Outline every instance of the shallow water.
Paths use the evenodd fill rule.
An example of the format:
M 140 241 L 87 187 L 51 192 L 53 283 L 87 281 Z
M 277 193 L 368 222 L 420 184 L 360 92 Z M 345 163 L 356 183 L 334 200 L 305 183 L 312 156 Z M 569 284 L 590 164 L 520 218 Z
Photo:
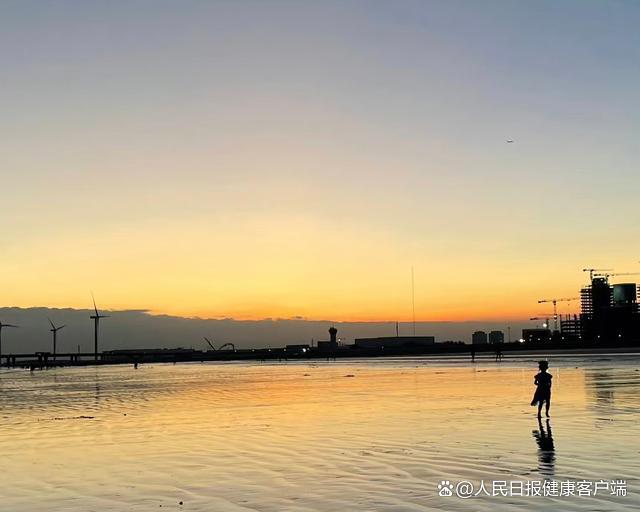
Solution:
M 30 372 L 7 370 L 0 371 L 0 511 L 140 511 L 165 509 L 190 511 L 433 510 L 636 510 L 640 508 L 640 356 L 602 355 L 551 357 L 554 390 L 551 421 L 542 421 L 542 431 L 530 404 L 536 362 L 527 356 L 497 364 L 485 359 L 473 365 L 462 359 L 421 359 L 273 364 L 197 364 L 90 367 Z M 443 479 L 451 482 L 533 481 L 626 480 L 627 497 L 601 492 L 596 497 L 563 497 L 481 496 L 465 499 L 439 496 L 437 486 Z

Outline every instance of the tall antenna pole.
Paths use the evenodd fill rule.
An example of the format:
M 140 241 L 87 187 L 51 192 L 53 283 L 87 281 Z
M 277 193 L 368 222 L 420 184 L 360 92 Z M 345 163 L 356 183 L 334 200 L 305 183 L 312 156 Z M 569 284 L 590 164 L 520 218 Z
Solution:
M 415 338 L 416 333 L 415 316 L 415 291 L 414 272 L 414 268 L 412 265 L 411 270 L 412 294 L 412 309 L 413 331 L 413 335 Z

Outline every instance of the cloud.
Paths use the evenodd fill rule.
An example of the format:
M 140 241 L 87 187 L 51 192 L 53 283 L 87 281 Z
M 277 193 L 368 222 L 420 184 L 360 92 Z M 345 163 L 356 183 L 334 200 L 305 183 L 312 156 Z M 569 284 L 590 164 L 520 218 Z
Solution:
M 312 321 L 299 317 L 284 319 L 238 320 L 231 318 L 211 319 L 152 314 L 145 310 L 131 310 L 103 311 L 110 316 L 100 323 L 100 350 L 124 348 L 206 348 L 204 336 L 210 337 L 216 345 L 232 341 L 239 348 L 279 346 L 294 343 L 307 343 L 328 339 L 328 329 L 334 325 L 338 328 L 338 336 L 348 344 L 358 337 L 395 335 L 395 322 L 334 322 L 330 320 Z M 66 324 L 66 328 L 58 333 L 58 352 L 93 351 L 93 322 L 88 318 L 94 312 L 90 309 L 52 308 L 36 307 L 32 308 L 0 307 L 0 321 L 20 325 L 19 329 L 6 330 L 3 334 L 3 354 L 51 350 L 50 318 L 58 325 Z M 498 329 L 506 332 L 508 326 L 503 323 L 474 321 L 464 322 L 420 322 L 416 324 L 416 334 L 421 335 L 435 335 L 438 341 L 453 340 L 469 341 L 472 332 L 479 329 L 488 330 Z M 512 337 L 519 335 L 519 329 L 526 327 L 527 322 L 511 322 Z M 410 334 L 412 330 L 411 324 L 401 323 L 400 334 Z

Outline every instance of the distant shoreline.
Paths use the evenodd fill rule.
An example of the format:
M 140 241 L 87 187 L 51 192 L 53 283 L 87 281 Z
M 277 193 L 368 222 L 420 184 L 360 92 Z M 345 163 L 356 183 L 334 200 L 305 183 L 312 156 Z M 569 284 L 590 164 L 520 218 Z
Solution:
M 636 345 L 629 346 L 617 345 L 596 347 L 592 346 L 575 347 L 541 346 L 524 346 L 519 343 L 505 343 L 498 345 L 437 344 L 422 346 L 359 348 L 354 346 L 340 347 L 330 350 L 315 347 L 301 346 L 273 349 L 243 349 L 202 351 L 187 349 L 139 349 L 106 351 L 101 353 L 96 361 L 93 354 L 58 354 L 55 360 L 50 353 L 3 355 L 3 367 L 42 369 L 54 367 L 155 363 L 257 361 L 310 361 L 356 359 L 390 359 L 402 357 L 418 357 L 428 359 L 449 358 L 459 360 L 496 360 L 500 350 L 502 360 L 519 359 L 530 357 L 555 356 L 559 357 L 584 356 L 603 354 L 618 355 L 640 355 L 640 346 Z
M 547 354 L 572 356 L 606 354 L 621 355 L 640 355 L 640 346 L 635 347 L 609 347 L 597 348 L 593 347 L 568 349 L 559 348 L 553 349 L 533 349 L 513 350 L 507 351 L 506 356 L 503 352 L 503 358 L 510 358 L 524 356 L 543 355 Z M 443 355 L 453 355 L 465 358 L 469 357 L 469 352 L 449 352 L 451 353 L 429 354 L 425 354 L 426 357 L 437 357 Z M 495 351 L 485 351 L 476 352 L 476 358 L 483 355 L 485 359 L 495 357 Z

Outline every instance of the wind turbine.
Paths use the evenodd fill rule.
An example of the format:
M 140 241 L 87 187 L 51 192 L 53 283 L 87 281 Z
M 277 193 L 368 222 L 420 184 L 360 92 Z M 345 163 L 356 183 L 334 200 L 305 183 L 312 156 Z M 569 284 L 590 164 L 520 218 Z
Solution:
M 62 329 L 67 325 L 63 325 L 57 328 L 49 317 L 49 324 L 50 322 L 52 328 L 49 330 L 52 332 L 53 340 L 53 359 L 55 362 L 56 358 L 57 335 L 57 331 L 58 331 Z
M 98 342 L 99 322 L 101 318 L 107 318 L 110 316 L 101 315 L 98 311 L 93 293 L 92 292 L 93 306 L 94 304 L 95 315 L 91 315 L 90 318 L 94 320 L 94 358 L 97 363 L 98 360 Z
M 7 324 L 3 323 L 0 320 L 0 365 L 1 367 L 2 347 L 2 343 L 1 339 L 2 329 L 5 328 L 18 328 L 19 326 L 11 324 Z

